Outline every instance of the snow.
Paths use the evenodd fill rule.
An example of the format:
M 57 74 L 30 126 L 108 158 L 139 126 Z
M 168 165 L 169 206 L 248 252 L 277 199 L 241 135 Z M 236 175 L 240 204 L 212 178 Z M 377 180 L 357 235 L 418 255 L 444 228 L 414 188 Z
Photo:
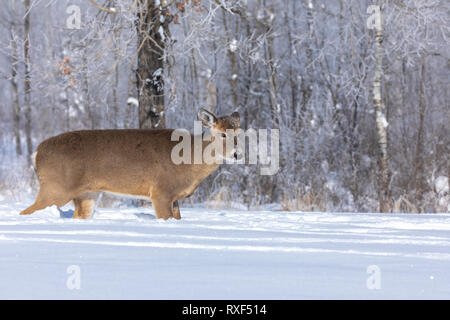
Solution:
M 449 184 L 448 177 L 444 176 L 440 176 L 436 178 L 435 182 L 435 186 L 436 192 L 440 194 L 447 193 L 449 192 Z
M 163 71 L 162 68 L 159 68 L 153 72 L 153 77 L 155 78 L 161 76 Z
M 387 122 L 385 115 L 381 113 L 377 113 L 377 120 L 375 120 L 383 126 L 381 127 L 387 128 L 388 124 L 388 120 Z
M 158 32 L 160 36 L 162 41 L 166 41 L 165 40 L 164 30 L 162 26 L 161 25 L 158 29 Z
M 129 97 L 127 100 L 127 104 L 131 104 L 137 107 L 139 106 L 139 103 L 137 99 L 133 97 Z
M 92 219 L 86 220 L 67 219 L 71 212 L 66 211 L 61 214 L 55 206 L 26 217 L 17 214 L 30 203 L 15 202 L 4 197 L 0 199 L 0 298 L 76 299 L 80 298 L 195 299 L 302 299 L 306 298 L 357 299 L 405 299 L 450 299 L 450 214 L 346 214 L 285 212 L 262 209 L 258 211 L 181 208 L 182 220 L 156 220 L 153 208 L 100 208 Z
M 233 39 L 229 45 L 229 48 L 230 52 L 236 52 L 236 51 L 238 48 L 238 41 L 235 39 Z
M 261 20 L 264 19 L 265 16 L 264 11 L 263 9 L 259 9 L 257 12 L 257 20 Z

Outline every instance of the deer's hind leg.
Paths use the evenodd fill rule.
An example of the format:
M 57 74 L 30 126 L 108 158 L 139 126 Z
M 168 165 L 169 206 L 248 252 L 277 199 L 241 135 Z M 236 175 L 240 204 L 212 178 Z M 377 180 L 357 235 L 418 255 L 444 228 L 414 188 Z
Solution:
M 73 199 L 75 207 L 75 212 L 74 210 L 73 218 L 78 219 L 87 219 L 91 217 L 93 212 L 94 211 L 96 202 L 98 198 L 98 193 L 88 192 L 87 192 Z
M 49 206 L 55 205 L 58 207 L 64 206 L 67 203 L 72 199 L 72 195 L 66 192 L 58 186 L 53 186 L 41 185 L 37 197 L 35 201 L 31 206 L 20 212 L 20 215 L 26 215 L 31 214 L 36 211 L 43 209 Z
M 178 200 L 175 200 L 173 203 L 172 210 L 172 214 L 173 218 L 177 219 L 177 220 L 181 219 L 180 209 L 179 206 Z

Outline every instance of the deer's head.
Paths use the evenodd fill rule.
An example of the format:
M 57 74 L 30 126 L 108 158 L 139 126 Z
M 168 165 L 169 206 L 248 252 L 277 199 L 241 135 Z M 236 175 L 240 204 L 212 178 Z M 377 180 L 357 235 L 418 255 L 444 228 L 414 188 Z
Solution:
M 210 128 L 210 132 L 212 136 L 212 141 L 215 141 L 215 139 L 221 139 L 218 141 L 222 142 L 223 148 L 223 152 L 220 156 L 224 158 L 237 160 L 239 156 L 237 146 L 237 134 L 239 133 L 240 117 L 238 112 L 234 112 L 229 116 L 217 117 L 212 113 L 202 108 L 198 112 L 198 120 L 201 121 L 204 127 Z M 228 146 L 233 145 L 227 148 L 227 139 L 228 141 Z

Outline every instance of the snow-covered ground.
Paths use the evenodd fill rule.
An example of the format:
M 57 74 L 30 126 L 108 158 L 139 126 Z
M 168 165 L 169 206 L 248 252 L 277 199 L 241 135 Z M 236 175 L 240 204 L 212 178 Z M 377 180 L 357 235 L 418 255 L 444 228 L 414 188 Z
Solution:
M 182 208 L 182 221 L 155 219 L 153 208 L 98 209 L 93 219 L 81 221 L 61 217 L 57 208 L 49 208 L 29 216 L 17 215 L 28 203 L 16 203 L 0 198 L 0 298 L 46 298 L 67 299 L 91 298 L 180 299 L 346 299 L 385 298 L 392 299 L 450 298 L 450 215 L 422 214 L 402 214 L 390 215 L 368 214 L 305 213 L 293 212 L 218 210 L 199 208 Z

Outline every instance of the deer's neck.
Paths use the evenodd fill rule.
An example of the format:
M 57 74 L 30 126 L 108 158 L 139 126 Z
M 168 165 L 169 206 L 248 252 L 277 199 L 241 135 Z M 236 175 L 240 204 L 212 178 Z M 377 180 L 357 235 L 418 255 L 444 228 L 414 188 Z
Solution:
M 215 138 L 213 136 L 210 140 L 204 141 L 203 140 L 204 134 L 198 134 L 200 135 L 195 135 L 193 140 L 192 143 L 192 160 L 193 166 L 195 173 L 202 177 L 202 179 L 206 178 L 209 175 L 219 167 L 221 165 L 216 163 L 208 164 L 205 160 L 203 156 L 204 156 L 204 152 L 206 148 L 209 144 L 213 143 Z M 196 149 L 195 143 L 197 140 L 197 143 L 201 142 L 201 163 L 199 164 L 195 164 L 194 159 L 195 147 Z

